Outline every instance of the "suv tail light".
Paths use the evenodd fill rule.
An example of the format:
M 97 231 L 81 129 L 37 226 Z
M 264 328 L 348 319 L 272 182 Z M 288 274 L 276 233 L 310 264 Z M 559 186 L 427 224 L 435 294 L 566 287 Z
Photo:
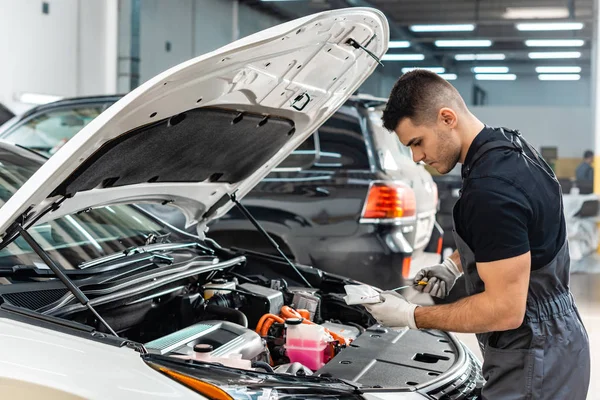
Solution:
M 371 220 L 390 220 L 408 217 L 414 217 L 416 214 L 416 201 L 414 191 L 406 185 L 401 183 L 387 182 L 374 182 L 370 187 L 366 202 L 362 214 L 362 219 Z

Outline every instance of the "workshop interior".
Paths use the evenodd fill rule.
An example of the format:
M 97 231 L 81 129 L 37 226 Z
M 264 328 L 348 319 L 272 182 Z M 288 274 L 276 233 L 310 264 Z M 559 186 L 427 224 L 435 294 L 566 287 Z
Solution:
M 3 399 L 189 399 L 248 400 L 307 399 L 369 400 L 553 398 L 600 399 L 600 268 L 600 0 L 0 0 L 0 279 L 0 383 Z M 535 254 L 540 237 L 555 238 L 556 251 L 539 268 L 526 264 L 521 315 L 511 303 L 459 314 L 457 306 L 498 289 L 490 281 L 503 273 L 474 244 L 513 256 Z M 586 344 L 580 352 L 549 353 L 548 348 L 579 341 L 579 325 Z M 495 314 L 498 318 L 483 328 L 455 321 L 455 312 L 464 320 Z M 484 133 L 496 130 L 505 142 L 481 151 Z M 561 329 L 538 324 L 573 314 L 578 323 L 565 322 Z M 564 295 L 556 304 L 538 296 L 551 291 Z M 503 314 L 515 311 L 520 320 L 502 325 Z M 517 171 L 515 156 L 527 166 L 511 179 L 507 170 Z M 549 389 L 566 375 L 563 393 Z M 568 374 L 556 375 L 561 359 L 569 366 Z M 474 201 L 477 190 L 497 193 Z M 439 310 L 436 317 L 425 324 L 427 310 Z M 498 185 L 482 186 L 491 175 Z M 427 111 L 434 120 L 416 118 Z

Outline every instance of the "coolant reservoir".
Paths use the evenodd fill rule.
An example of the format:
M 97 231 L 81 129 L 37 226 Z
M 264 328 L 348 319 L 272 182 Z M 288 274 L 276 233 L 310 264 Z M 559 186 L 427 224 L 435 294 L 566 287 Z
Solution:
M 312 370 L 315 371 L 322 367 L 327 361 L 327 345 L 332 339 L 323 326 L 311 324 L 302 324 L 302 319 L 286 319 L 286 334 L 285 345 L 286 353 L 291 363 L 298 362 Z

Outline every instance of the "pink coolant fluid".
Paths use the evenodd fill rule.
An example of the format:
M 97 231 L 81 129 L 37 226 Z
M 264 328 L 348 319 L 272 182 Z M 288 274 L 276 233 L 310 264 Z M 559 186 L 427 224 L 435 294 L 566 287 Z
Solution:
M 328 336 L 323 327 L 318 325 L 301 324 L 289 319 L 286 322 L 286 338 L 285 345 L 286 353 L 291 362 L 298 362 L 310 369 L 315 371 L 322 367 L 327 361 L 327 350 Z

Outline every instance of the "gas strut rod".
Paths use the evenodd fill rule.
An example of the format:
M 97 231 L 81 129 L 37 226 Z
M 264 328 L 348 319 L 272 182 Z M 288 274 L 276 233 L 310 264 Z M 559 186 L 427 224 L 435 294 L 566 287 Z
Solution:
M 229 195 L 231 200 L 240 210 L 245 216 L 256 228 L 271 244 L 278 252 L 284 259 L 294 270 L 303 281 L 309 288 L 313 287 L 304 276 L 298 269 L 294 263 L 286 256 L 277 243 L 264 229 L 256 219 L 252 215 L 237 199 L 235 193 Z
M 110 326 L 97 312 L 90 303 L 90 301 L 80 288 L 74 284 L 74 283 L 62 270 L 54 261 L 50 256 L 35 240 L 20 224 L 17 228 L 21 235 L 33 250 L 65 285 L 69 290 L 83 305 L 87 307 L 102 324 L 107 327 L 111 334 L 118 337 L 115 331 Z

